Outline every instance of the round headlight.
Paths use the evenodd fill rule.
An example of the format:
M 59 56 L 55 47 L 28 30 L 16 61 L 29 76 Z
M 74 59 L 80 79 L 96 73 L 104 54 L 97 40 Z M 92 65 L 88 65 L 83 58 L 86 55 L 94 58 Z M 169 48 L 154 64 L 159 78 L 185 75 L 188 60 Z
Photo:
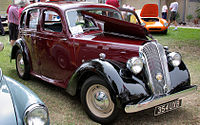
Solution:
M 24 124 L 27 125 L 46 125 L 50 122 L 48 122 L 49 118 L 48 112 L 46 107 L 42 106 L 43 105 L 33 104 L 35 105 L 31 105 L 26 111 L 24 117 Z
M 133 72 L 135 74 L 137 74 L 141 72 L 143 68 L 143 62 L 140 58 L 136 57 L 134 57 L 132 58 L 127 61 L 127 68 Z
M 168 23 L 164 23 L 164 26 L 167 27 L 168 25 Z
M 180 54 L 175 52 L 172 52 L 168 54 L 169 60 L 172 66 L 173 65 L 175 67 L 179 66 L 180 64 L 182 59 Z
M 140 24 L 143 26 L 147 25 L 143 22 Z

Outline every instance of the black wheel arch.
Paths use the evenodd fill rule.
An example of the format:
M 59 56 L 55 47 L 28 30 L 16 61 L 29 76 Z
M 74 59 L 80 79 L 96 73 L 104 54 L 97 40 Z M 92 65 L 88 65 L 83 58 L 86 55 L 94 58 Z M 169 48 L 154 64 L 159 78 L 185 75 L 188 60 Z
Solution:
M 25 41 L 24 43 L 22 39 L 18 39 L 13 46 L 11 52 L 11 60 L 16 58 L 16 54 L 19 49 L 23 52 L 21 53 L 25 55 L 24 58 L 25 56 L 25 62 L 23 63 L 30 64 L 30 61 L 27 46 L 26 48 Z
M 148 93 L 145 88 L 142 84 L 138 83 L 127 84 L 121 77 L 115 66 L 106 60 L 96 59 L 95 59 L 81 65 L 76 71 L 71 78 L 66 89 L 66 90 L 70 95 L 74 96 L 78 94 L 79 94 L 80 91 L 83 84 L 89 77 L 93 76 L 97 76 L 101 78 L 106 81 L 106 82 L 109 86 L 109 92 L 110 90 L 112 100 L 115 104 L 120 105 L 124 103 L 129 103 L 127 102 L 131 100 L 128 99 L 128 96 L 134 96 L 133 98 L 137 99 L 141 99 L 145 97 L 149 96 Z
M 183 89 L 188 87 L 191 86 L 191 79 L 190 74 L 188 69 L 183 61 L 181 61 L 181 64 L 177 67 L 173 67 L 173 66 L 169 64 L 168 67 L 169 65 L 169 74 L 171 82 L 171 86 L 170 90 L 172 90 L 168 93 L 172 94 L 180 91 L 183 90 Z
M 105 72 L 102 71 L 102 66 L 104 65 L 105 67 L 105 64 L 101 61 L 103 60 L 95 59 L 97 60 L 93 60 L 89 62 L 87 62 L 80 66 L 73 75 L 70 80 L 66 89 L 66 90 L 69 94 L 73 96 L 81 94 L 79 93 L 84 82 L 89 78 L 93 76 L 97 76 L 101 78 L 106 81 L 109 85 L 109 90 L 110 92 L 115 94 L 116 95 L 117 93 L 116 88 L 115 90 L 108 77 L 109 76 L 106 76 Z M 113 102 L 115 99 L 116 98 L 112 96 Z

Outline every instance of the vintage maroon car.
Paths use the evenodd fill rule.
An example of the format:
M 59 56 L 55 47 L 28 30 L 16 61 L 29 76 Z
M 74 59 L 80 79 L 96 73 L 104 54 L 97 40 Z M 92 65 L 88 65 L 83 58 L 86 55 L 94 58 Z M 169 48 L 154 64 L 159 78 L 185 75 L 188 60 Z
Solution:
M 37 3 L 26 7 L 22 13 L 20 25 L 20 38 L 12 48 L 11 59 L 16 59 L 16 67 L 18 75 L 23 79 L 28 79 L 30 74 L 43 80 L 65 89 L 71 96 L 79 95 L 84 108 L 89 117 L 95 121 L 101 123 L 107 123 L 113 121 L 118 114 L 119 109 L 123 110 L 127 113 L 132 113 L 154 107 L 154 115 L 159 115 L 177 108 L 181 106 L 181 97 L 196 91 L 197 87 L 190 85 L 190 78 L 188 70 L 183 62 L 179 53 L 175 52 L 170 52 L 167 47 L 164 47 L 151 37 L 141 25 L 126 22 L 122 20 L 122 15 L 118 9 L 108 5 L 100 4 L 83 3 L 75 2 L 56 2 L 52 3 Z

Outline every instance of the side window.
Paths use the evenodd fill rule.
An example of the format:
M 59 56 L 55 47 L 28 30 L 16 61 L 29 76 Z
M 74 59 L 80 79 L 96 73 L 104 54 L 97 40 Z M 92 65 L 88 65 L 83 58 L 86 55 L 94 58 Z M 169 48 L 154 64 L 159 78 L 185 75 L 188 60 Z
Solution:
M 44 14 L 43 18 L 44 16 L 43 28 L 44 30 L 54 32 L 62 32 L 62 25 L 60 16 L 55 11 L 47 10 L 43 12 L 45 13 Z
M 28 21 L 28 28 L 32 29 L 36 29 L 38 24 L 39 16 L 39 12 L 40 14 L 39 9 L 33 9 L 35 10 L 30 10 L 28 13 L 27 17 Z
M 20 28 L 24 28 L 25 26 L 25 18 L 26 12 L 24 12 L 21 17 L 20 22 Z

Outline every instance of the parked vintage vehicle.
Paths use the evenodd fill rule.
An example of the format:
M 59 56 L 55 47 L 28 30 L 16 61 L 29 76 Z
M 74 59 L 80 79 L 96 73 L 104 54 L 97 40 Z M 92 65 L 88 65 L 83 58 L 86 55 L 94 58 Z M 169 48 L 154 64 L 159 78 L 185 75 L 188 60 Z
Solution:
M 0 15 L 2 23 L 2 25 L 4 29 L 5 32 L 8 32 L 9 31 L 8 26 L 8 21 L 6 16 L 2 15 Z M 0 33 L 2 34 L 1 30 Z
M 153 39 L 149 38 L 150 36 L 141 24 L 128 23 L 122 20 L 122 15 L 118 9 L 108 5 L 77 2 L 50 2 L 48 3 L 39 3 L 33 4 L 25 8 L 22 14 L 20 25 L 20 37 L 12 48 L 11 59 L 16 59 L 16 69 L 19 76 L 23 79 L 27 79 L 32 75 L 48 82 L 66 89 L 71 96 L 80 95 L 82 104 L 90 118 L 99 123 L 107 123 L 113 121 L 118 114 L 119 109 L 123 110 L 127 113 L 132 113 L 153 107 L 155 107 L 155 115 L 159 115 L 177 108 L 181 106 L 181 97 L 196 91 L 197 87 L 190 85 L 190 78 L 188 70 L 183 62 L 179 53 L 175 52 L 171 52 Z
M 5 76 L 2 74 L 2 70 L 0 68 L 0 101 L 1 99 L 0 108 L 0 125 L 37 125 L 35 124 L 44 125 L 48 125 L 50 124 L 48 110 L 44 103 L 38 98 L 38 96 L 29 89 L 23 85 L 16 81 L 10 78 Z M 3 45 L 0 41 L 0 51 L 4 50 L 3 49 Z
M 164 19 L 159 17 L 158 14 L 158 5 L 156 4 L 145 4 L 142 9 L 143 10 L 136 10 L 137 14 L 140 15 L 141 24 L 150 32 L 159 32 L 165 34 L 167 34 L 168 26 L 168 22 Z

